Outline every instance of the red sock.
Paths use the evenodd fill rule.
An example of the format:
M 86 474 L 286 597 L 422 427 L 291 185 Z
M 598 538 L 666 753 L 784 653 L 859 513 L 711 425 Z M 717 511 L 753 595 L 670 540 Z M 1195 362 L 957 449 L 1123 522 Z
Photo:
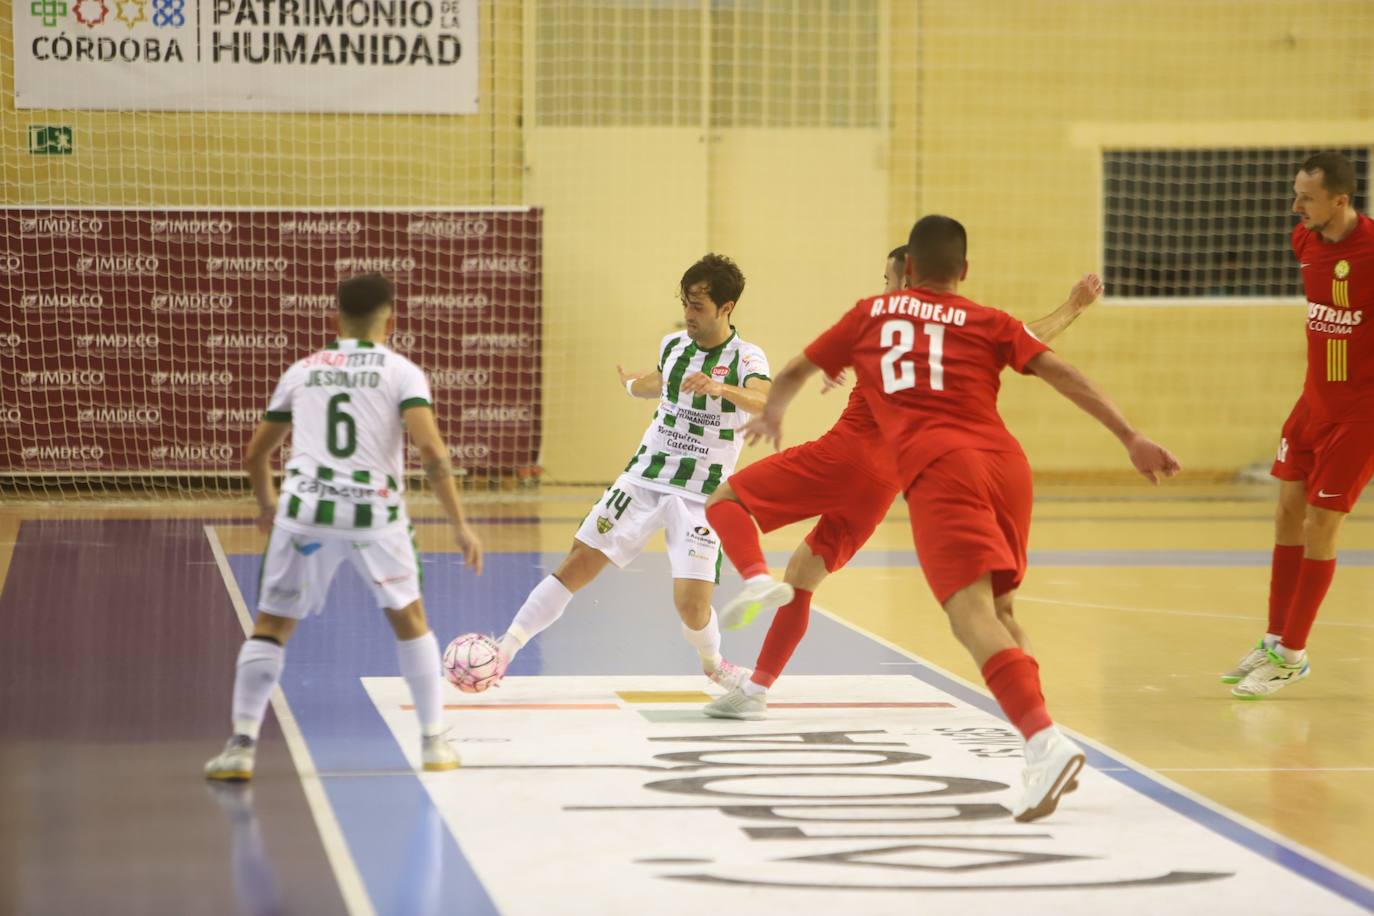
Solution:
M 989 658 L 982 668 L 984 680 L 1007 717 L 1027 740 L 1040 731 L 1052 725 L 1040 687 L 1038 665 L 1019 648 L 1004 649 Z
M 1328 590 L 1334 575 L 1336 560 L 1316 560 L 1305 558 L 1301 561 L 1294 597 L 1286 615 L 1281 642 L 1284 647 L 1295 651 L 1304 649 L 1318 610 Z
M 777 610 L 763 643 L 751 680 L 755 683 L 765 687 L 771 687 L 802 639 L 808 627 L 810 605 L 813 592 L 795 588 L 793 600 Z
M 706 517 L 720 537 L 724 551 L 741 576 L 746 579 L 756 575 L 767 574 L 768 570 L 759 541 L 759 534 L 752 517 L 740 503 L 730 500 L 723 500 L 706 508 Z
M 1299 545 L 1276 545 L 1273 550 L 1270 587 L 1267 634 L 1282 634 L 1284 627 L 1286 614 L 1291 604 L 1297 585 L 1300 566 L 1303 556 L 1303 547 Z

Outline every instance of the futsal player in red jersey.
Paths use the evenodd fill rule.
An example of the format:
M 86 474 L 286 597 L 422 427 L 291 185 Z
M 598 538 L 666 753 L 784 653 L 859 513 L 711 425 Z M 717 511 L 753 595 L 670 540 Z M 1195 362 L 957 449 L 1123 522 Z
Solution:
M 1306 677 L 1310 671 L 1306 648 L 1311 627 L 1335 573 L 1337 537 L 1343 522 L 1374 473 L 1374 221 L 1352 209 L 1357 176 L 1351 162 L 1338 152 L 1316 153 L 1302 164 L 1295 179 L 1293 212 L 1301 218 L 1292 233 L 1292 247 L 1300 267 L 1307 304 L 1307 368 L 1303 391 L 1282 429 L 1278 452 L 1270 472 L 1281 481 L 1272 561 L 1267 632 L 1255 648 L 1222 677 L 1237 698 L 1258 700 Z
M 755 720 L 765 717 L 768 692 L 806 633 L 812 596 L 825 577 L 843 567 L 871 536 L 899 492 L 897 469 L 889 449 L 862 446 L 880 434 L 861 387 L 856 386 L 835 425 L 818 439 L 769 456 L 732 475 L 708 500 L 706 514 L 728 557 L 745 580 L 745 588 L 723 608 L 721 625 L 734 629 L 748 624 L 760 611 L 777 608 L 750 679 L 707 705 L 703 710 L 712 717 Z M 791 556 L 782 583 L 769 576 L 758 533 L 819 516 L 818 522 Z M 1054 312 L 1030 324 L 1032 333 L 1046 342 L 1065 330 L 1101 293 L 1101 280 L 1091 273 L 1074 285 L 1067 300 Z M 890 293 L 904 286 L 905 244 L 887 254 L 883 288 Z
M 1013 617 L 1013 596 L 1024 575 L 1032 499 L 1030 468 L 1023 452 L 998 415 L 996 400 L 1002 367 L 1037 375 L 1108 428 L 1123 443 L 1135 468 L 1153 482 L 1178 472 L 1179 463 L 1167 450 L 1140 434 L 1085 376 L 1054 353 L 1014 317 L 957 295 L 967 271 L 965 229 L 950 217 L 930 215 L 912 228 L 906 258 L 907 289 L 864 299 L 790 363 L 775 380 L 763 412 L 742 428 L 750 440 L 780 442 L 783 413 L 805 382 L 818 371 L 832 376 L 850 365 L 882 434 L 855 447 L 890 449 L 908 505 L 915 546 L 923 574 L 949 618 L 954 635 L 969 650 L 1005 715 L 1026 739 L 1023 795 L 1012 812 L 1019 822 L 1050 815 L 1084 763 L 1084 753 L 1056 729 L 1047 711 L 1035 660 L 1024 652 L 1025 635 Z

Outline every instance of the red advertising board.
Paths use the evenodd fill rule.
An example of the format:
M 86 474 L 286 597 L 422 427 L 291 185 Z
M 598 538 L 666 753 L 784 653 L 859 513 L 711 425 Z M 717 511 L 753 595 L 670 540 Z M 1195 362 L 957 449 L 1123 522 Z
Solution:
M 381 272 L 398 285 L 397 329 L 390 343 L 429 373 L 439 418 L 458 468 L 512 472 L 536 465 L 541 439 L 541 211 L 527 208 L 406 211 L 165 210 L 11 208 L 4 211 L 4 241 L 0 255 L 0 472 L 6 475 L 85 474 L 238 473 L 243 448 L 280 374 L 294 361 L 333 340 L 334 293 L 340 280 L 362 273 Z

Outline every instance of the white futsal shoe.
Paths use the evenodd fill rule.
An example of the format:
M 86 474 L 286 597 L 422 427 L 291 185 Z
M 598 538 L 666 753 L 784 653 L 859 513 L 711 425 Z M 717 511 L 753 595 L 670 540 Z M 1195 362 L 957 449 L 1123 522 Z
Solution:
M 722 658 L 714 670 L 707 673 L 708 678 L 714 683 L 727 691 L 732 691 L 742 688 L 743 684 L 752 676 L 752 669 L 735 665 Z
M 745 586 L 724 608 L 720 615 L 720 623 L 723 628 L 731 630 L 741 629 L 749 624 L 763 611 L 776 609 L 790 602 L 795 595 L 792 585 L 769 578 L 759 580 Z
M 748 694 L 741 685 L 702 708 L 708 717 L 744 720 L 759 720 L 766 717 L 767 705 L 766 693 Z
M 1310 672 L 1310 664 L 1305 650 L 1297 663 L 1289 664 L 1283 656 L 1274 650 L 1266 650 L 1266 658 L 1230 691 L 1234 697 L 1247 700 L 1256 700 L 1270 696 L 1283 688 L 1306 678 Z
M 256 742 L 244 735 L 234 735 L 228 740 L 223 751 L 205 764 L 204 774 L 207 779 L 231 781 L 246 781 L 251 779 L 254 771 Z
M 1262 638 L 1235 667 L 1221 676 L 1221 682 L 1227 684 L 1236 684 L 1242 681 L 1254 670 L 1264 663 L 1267 659 L 1267 647 Z
M 1028 822 L 1047 816 L 1055 811 L 1061 796 L 1077 788 L 1077 775 L 1085 764 L 1085 754 L 1080 748 L 1056 730 L 1042 753 L 1032 760 L 1029 755 L 1022 776 L 1024 786 L 1022 799 L 1013 813 L 1014 819 L 1019 822 Z
M 461 764 L 460 756 L 447 741 L 447 731 L 437 735 L 429 736 L 422 736 L 422 766 L 424 771 L 429 772 L 447 771 L 459 768 Z

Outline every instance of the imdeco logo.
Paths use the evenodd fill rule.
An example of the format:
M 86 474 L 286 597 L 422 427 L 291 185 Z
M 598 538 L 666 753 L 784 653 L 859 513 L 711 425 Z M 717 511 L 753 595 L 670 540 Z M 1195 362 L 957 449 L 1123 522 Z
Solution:
M 43 371 L 24 371 L 19 374 L 20 384 L 29 389 L 72 388 L 94 388 L 103 387 L 105 380 L 105 372 L 98 370 L 47 370 Z
M 336 304 L 336 297 L 332 294 L 318 293 L 314 294 L 291 294 L 283 295 L 281 299 L 281 307 L 283 311 L 300 312 L 322 312 L 332 310 Z
M 21 307 L 28 309 L 73 310 L 101 309 L 104 305 L 103 293 L 29 293 L 21 296 Z
M 9 426 L 18 425 L 23 422 L 23 412 L 21 408 L 17 407 L 0 407 L 0 425 L 5 425 Z
M 85 273 L 139 275 L 148 275 L 158 273 L 159 259 L 153 256 L 118 255 L 120 256 L 78 256 L 75 261 L 75 266 L 78 271 Z
M 34 446 L 24 447 L 22 454 L 25 461 L 87 462 L 95 462 L 101 460 L 105 454 L 104 448 L 97 445 L 91 446 Z
M 0 268 L 11 273 L 19 272 L 23 267 L 23 261 L 21 256 L 10 254 L 0 255 Z
M 533 339 L 530 334 L 475 333 L 462 335 L 462 350 L 469 354 L 511 354 L 527 352 L 532 348 Z
M 290 265 L 289 259 L 282 257 L 275 258 L 265 257 L 223 257 L 216 256 L 205 259 L 206 271 L 213 275 L 224 276 L 267 275 L 272 276 L 284 274 Z
M 0 335 L 0 352 L 9 352 L 19 350 L 23 345 L 24 339 L 19 333 L 6 333 Z
M 415 269 L 416 263 L 414 258 L 408 257 L 347 257 L 337 259 L 335 263 L 336 273 L 342 276 L 371 273 L 380 273 L 392 275 L 409 273 Z
M 180 444 L 169 446 L 156 446 L 150 449 L 149 456 L 153 461 L 219 463 L 231 461 L 235 456 L 235 449 L 228 445 L 204 444 Z
M 490 303 L 487 294 L 479 292 L 467 293 L 437 294 L 420 294 L 411 296 L 404 300 L 404 306 L 414 311 L 439 311 L 487 308 Z
M 527 406 L 499 405 L 494 404 L 464 407 L 461 411 L 461 422 L 478 422 L 500 424 L 527 423 L 533 421 L 533 409 Z
M 289 336 L 283 333 L 272 334 L 251 332 L 231 333 L 211 332 L 205 336 L 205 346 L 210 349 L 231 350 L 261 350 L 284 349 L 289 345 Z
M 160 346 L 161 341 L 155 333 L 135 334 L 117 334 L 98 333 L 94 334 L 80 334 L 75 337 L 76 347 L 81 350 L 91 351 L 154 350 Z
M 262 412 L 254 408 L 213 408 L 206 411 L 205 415 L 207 424 L 214 427 L 237 428 L 250 428 L 255 426 L 262 417 Z
M 419 217 L 411 220 L 406 229 L 408 234 L 418 236 L 451 239 L 482 238 L 489 233 L 489 224 L 485 218 L 429 217 Z
M 154 218 L 151 225 L 153 237 L 166 238 L 190 238 L 221 237 L 234 231 L 235 225 L 231 220 L 164 218 Z
M 153 295 L 150 300 L 150 307 L 155 310 L 195 313 L 212 313 L 228 311 L 234 309 L 235 301 L 233 295 L 216 293 L 162 293 Z
M 95 425 L 146 426 L 156 426 L 161 424 L 161 412 L 159 408 L 147 404 L 137 406 L 112 406 L 85 408 L 78 411 L 76 419 L 80 423 Z
M 470 389 L 487 387 L 491 380 L 491 374 L 489 370 L 479 369 L 448 369 L 429 372 L 430 387 L 448 389 Z
M 465 273 L 469 272 L 511 274 L 527 274 L 533 272 L 533 259 L 525 256 L 479 255 L 471 255 L 463 257 L 461 269 Z
M 98 237 L 104 234 L 105 224 L 101 218 L 64 215 L 47 215 L 20 219 L 20 234 L 26 237 Z
M 176 390 L 222 388 L 232 385 L 234 380 L 233 374 L 227 370 L 215 371 L 189 370 L 187 371 L 162 371 L 154 372 L 149 375 L 149 381 L 154 388 Z
M 448 447 L 448 453 L 451 460 L 460 463 L 465 461 L 482 460 L 489 458 L 491 454 L 490 444 L 479 442 L 451 444 Z M 420 451 L 414 446 L 408 446 L 407 451 L 410 460 L 418 457 Z
M 280 221 L 279 232 L 281 236 L 343 237 L 352 236 L 363 230 L 362 224 L 354 219 L 298 218 Z

